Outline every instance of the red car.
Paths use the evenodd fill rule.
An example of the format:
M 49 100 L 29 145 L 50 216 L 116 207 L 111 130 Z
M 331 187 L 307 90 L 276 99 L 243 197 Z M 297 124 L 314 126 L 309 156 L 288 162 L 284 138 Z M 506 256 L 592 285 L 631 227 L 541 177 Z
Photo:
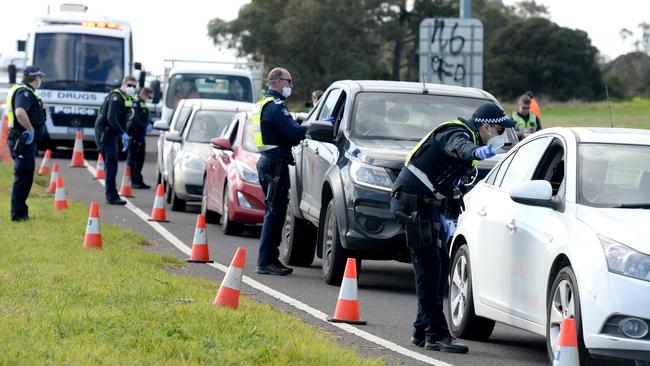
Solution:
M 222 231 L 228 235 L 238 235 L 242 233 L 245 224 L 258 224 L 263 222 L 265 207 L 264 194 L 259 183 L 256 165 L 260 156 L 255 145 L 253 137 L 252 114 L 247 112 L 243 112 L 236 115 L 220 136 L 211 140 L 211 152 L 206 164 L 206 171 L 204 179 L 201 212 L 205 214 L 207 222 L 216 223 L 221 219 Z

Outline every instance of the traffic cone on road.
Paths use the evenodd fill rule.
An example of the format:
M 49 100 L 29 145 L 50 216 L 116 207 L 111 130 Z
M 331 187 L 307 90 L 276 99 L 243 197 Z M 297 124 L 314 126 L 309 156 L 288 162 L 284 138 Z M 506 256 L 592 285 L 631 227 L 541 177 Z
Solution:
M 213 263 L 213 261 L 209 259 L 209 251 L 207 242 L 205 215 L 203 214 L 198 214 L 197 220 L 190 259 L 185 260 L 191 263 Z
M 557 341 L 557 349 L 554 361 L 553 366 L 580 366 L 577 344 L 576 322 L 574 318 L 563 318 L 560 332 Z
M 101 153 L 99 153 L 96 168 L 96 173 L 94 179 L 98 180 L 106 178 L 105 177 L 105 165 L 103 157 Z
M 102 240 L 100 232 L 99 213 L 99 206 L 97 202 L 92 202 L 90 207 L 87 224 L 86 231 L 84 239 L 83 248 L 102 248 Z
M 362 325 L 367 323 L 360 320 L 359 311 L 359 304 L 358 297 L 356 259 L 354 258 L 348 258 L 345 269 L 344 277 L 341 286 L 335 312 L 333 317 L 328 317 L 327 321 Z
M 220 286 L 214 301 L 213 305 L 224 307 L 229 307 L 236 310 L 239 304 L 240 290 L 244 267 L 245 266 L 246 248 L 240 246 L 237 250 L 224 279 Z
M 156 191 L 156 194 L 152 211 L 150 215 L 149 221 L 169 222 L 166 218 L 165 202 L 164 198 L 165 192 L 163 184 L 158 184 Z
M 54 201 L 54 210 L 60 210 L 67 209 L 68 207 L 64 185 L 63 177 L 59 175 L 56 181 L 56 187 Z
M 53 167 L 48 192 L 54 194 L 56 191 L 56 183 L 59 172 L 59 165 L 56 161 L 53 165 Z
M 72 157 L 70 167 L 85 167 L 85 163 L 83 146 L 83 142 L 82 135 L 81 131 L 77 131 L 76 134 Z
M 45 152 L 41 165 L 37 174 L 39 175 L 43 175 L 51 173 L 50 172 L 49 164 L 51 157 L 52 152 L 48 148 Z
M 125 197 L 133 197 L 133 193 L 131 179 L 131 169 L 129 165 L 127 165 L 125 171 L 121 184 L 121 189 L 120 187 L 119 195 Z
M 6 114 L 2 118 L 0 134 L 0 161 L 12 161 L 12 160 L 7 141 L 8 137 L 8 118 Z

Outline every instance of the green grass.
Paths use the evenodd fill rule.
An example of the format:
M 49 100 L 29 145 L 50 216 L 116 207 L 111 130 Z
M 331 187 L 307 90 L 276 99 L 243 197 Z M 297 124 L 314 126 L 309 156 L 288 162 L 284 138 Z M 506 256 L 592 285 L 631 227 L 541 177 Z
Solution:
M 573 101 L 564 103 L 554 102 L 541 105 L 542 113 L 542 123 L 544 128 L 564 126 L 567 127 L 610 127 L 610 120 L 608 104 L 606 101 L 596 102 L 590 102 Z M 650 99 L 638 98 L 638 97 L 631 100 L 623 101 L 612 101 L 612 116 L 614 123 L 614 127 L 650 129 Z M 506 112 L 511 113 L 517 107 L 513 104 L 505 104 Z
M 29 200 L 31 221 L 16 223 L 9 221 L 9 195 L 12 176 L 10 164 L 0 162 L 0 288 L 0 364 L 75 365 L 102 364 L 143 365 L 189 365 L 196 364 L 229 365 L 381 365 L 381 359 L 363 359 L 352 350 L 339 347 L 330 336 L 303 323 L 298 317 L 286 314 L 242 296 L 238 311 L 211 306 L 218 283 L 169 273 L 185 264 L 175 258 L 145 251 L 139 246 L 148 244 L 141 234 L 110 225 L 102 225 L 104 250 L 83 250 L 82 245 L 88 208 L 72 201 L 69 210 L 53 213 L 52 200 L 45 192 L 46 178 L 38 178 Z

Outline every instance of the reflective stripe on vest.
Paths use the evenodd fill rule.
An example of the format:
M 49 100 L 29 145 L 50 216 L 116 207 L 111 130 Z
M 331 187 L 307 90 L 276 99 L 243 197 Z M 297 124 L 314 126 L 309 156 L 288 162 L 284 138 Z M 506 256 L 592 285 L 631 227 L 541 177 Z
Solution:
M 13 108 L 13 100 L 16 92 L 21 89 L 26 89 L 30 91 L 34 95 L 38 102 L 40 102 L 40 97 L 36 91 L 30 87 L 23 84 L 14 84 L 10 90 L 7 98 L 6 102 L 8 125 L 9 128 L 13 128 L 14 125 L 15 115 Z
M 261 114 L 263 109 L 265 105 L 276 100 L 277 98 L 273 96 L 269 96 L 257 102 L 257 107 L 252 116 L 252 122 L 254 134 L 254 138 L 255 144 L 259 152 L 267 151 L 278 146 L 276 145 L 264 145 L 263 138 L 261 130 Z
M 444 122 L 438 125 L 416 144 L 416 145 L 409 153 L 406 158 L 405 164 L 408 165 L 411 158 L 428 139 L 435 132 L 440 128 L 444 126 L 456 125 L 464 127 L 469 131 L 472 138 L 474 144 L 478 146 L 478 138 L 476 133 L 464 123 L 459 121 L 447 121 L 449 122 Z M 473 164 L 476 164 L 477 161 L 473 161 Z
M 536 128 L 537 123 L 536 122 L 536 116 L 534 113 L 530 112 L 528 118 L 528 120 L 524 120 L 517 112 L 513 112 L 512 116 L 514 121 L 516 122 L 515 128 L 517 129 L 524 128 Z

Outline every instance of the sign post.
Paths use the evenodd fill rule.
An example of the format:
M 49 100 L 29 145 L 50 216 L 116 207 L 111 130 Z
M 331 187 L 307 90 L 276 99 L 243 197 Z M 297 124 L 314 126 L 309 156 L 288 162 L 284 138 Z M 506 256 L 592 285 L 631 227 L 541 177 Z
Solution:
M 422 81 L 426 82 L 460 86 L 482 88 L 483 84 L 483 24 L 477 19 L 439 18 L 429 18 L 423 20 L 420 25 L 420 73 Z

